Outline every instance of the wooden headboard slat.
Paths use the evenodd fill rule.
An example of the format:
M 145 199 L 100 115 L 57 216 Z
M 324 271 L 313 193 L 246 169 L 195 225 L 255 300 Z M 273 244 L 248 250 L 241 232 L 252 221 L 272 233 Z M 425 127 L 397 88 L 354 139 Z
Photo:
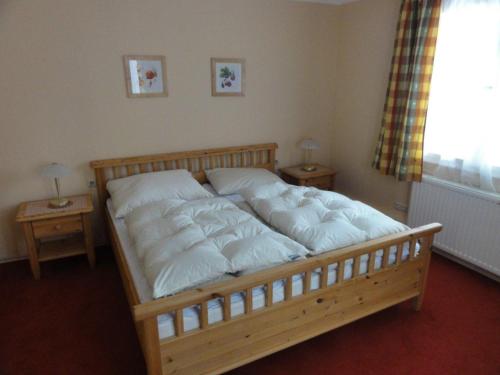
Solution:
M 268 151 L 275 150 L 278 146 L 274 143 L 267 144 L 263 144 L 244 146 L 210 149 L 160 154 L 110 159 L 90 161 L 90 167 L 94 169 L 101 168 L 123 166 L 134 164 L 139 164 L 150 163 L 160 161 L 169 161 L 189 159 L 195 159 L 201 157 L 219 156 L 249 152 L 264 151 Z
M 106 183 L 113 179 L 139 174 L 157 171 L 175 169 L 188 169 L 196 179 L 201 183 L 207 182 L 204 170 L 219 167 L 250 167 L 263 168 L 275 171 L 275 152 L 279 145 L 275 143 L 209 149 L 139 156 L 91 161 L 89 166 L 94 169 L 100 209 L 104 216 L 107 196 Z

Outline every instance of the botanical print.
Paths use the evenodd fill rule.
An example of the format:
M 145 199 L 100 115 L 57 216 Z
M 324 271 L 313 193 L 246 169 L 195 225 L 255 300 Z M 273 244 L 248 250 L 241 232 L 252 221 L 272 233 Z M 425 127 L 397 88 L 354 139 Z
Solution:
M 244 67 L 245 61 L 242 59 L 226 59 L 220 58 L 218 59 L 212 58 L 212 95 L 217 96 L 244 96 L 245 65 Z
M 162 96 L 167 96 L 165 62 L 165 58 L 162 56 L 140 56 L 134 55 L 132 56 L 124 56 L 125 71 L 127 82 L 127 91 L 128 97 L 139 97 Z
M 133 60 L 129 60 L 129 67 L 131 75 L 132 94 L 151 93 L 159 93 L 163 92 L 163 85 L 161 61 Z
M 217 74 L 216 79 L 216 83 L 217 91 L 220 92 L 237 93 L 241 92 L 241 64 L 233 63 L 216 63 L 216 70 Z

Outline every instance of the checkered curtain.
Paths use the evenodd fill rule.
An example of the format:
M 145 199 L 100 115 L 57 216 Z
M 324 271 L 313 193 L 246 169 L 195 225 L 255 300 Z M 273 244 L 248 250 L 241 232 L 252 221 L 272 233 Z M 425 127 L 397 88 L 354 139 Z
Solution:
M 407 181 L 421 181 L 423 161 L 423 142 L 429 94 L 438 29 L 441 4 L 441 0 L 403 0 L 400 13 L 391 71 L 380 134 L 373 165 L 377 169 L 383 174 L 395 176 L 398 180 Z

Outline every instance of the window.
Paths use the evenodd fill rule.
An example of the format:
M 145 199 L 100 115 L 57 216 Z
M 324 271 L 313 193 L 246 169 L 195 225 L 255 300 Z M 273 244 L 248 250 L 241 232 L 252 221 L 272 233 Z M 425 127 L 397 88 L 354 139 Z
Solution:
M 500 193 L 500 0 L 443 0 L 428 110 L 424 146 L 424 172 L 485 190 Z

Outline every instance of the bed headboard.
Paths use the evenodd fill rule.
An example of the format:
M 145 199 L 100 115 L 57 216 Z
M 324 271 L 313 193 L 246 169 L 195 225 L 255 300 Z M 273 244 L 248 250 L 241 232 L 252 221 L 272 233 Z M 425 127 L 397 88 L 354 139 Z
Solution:
M 279 146 L 275 143 L 252 145 L 180 152 L 120 158 L 91 161 L 89 166 L 94 169 L 99 203 L 103 213 L 108 195 L 106 188 L 107 181 L 137 174 L 167 170 L 182 169 L 188 169 L 201 184 L 207 182 L 204 170 L 222 167 L 243 167 L 264 168 L 275 171 L 275 151 Z

